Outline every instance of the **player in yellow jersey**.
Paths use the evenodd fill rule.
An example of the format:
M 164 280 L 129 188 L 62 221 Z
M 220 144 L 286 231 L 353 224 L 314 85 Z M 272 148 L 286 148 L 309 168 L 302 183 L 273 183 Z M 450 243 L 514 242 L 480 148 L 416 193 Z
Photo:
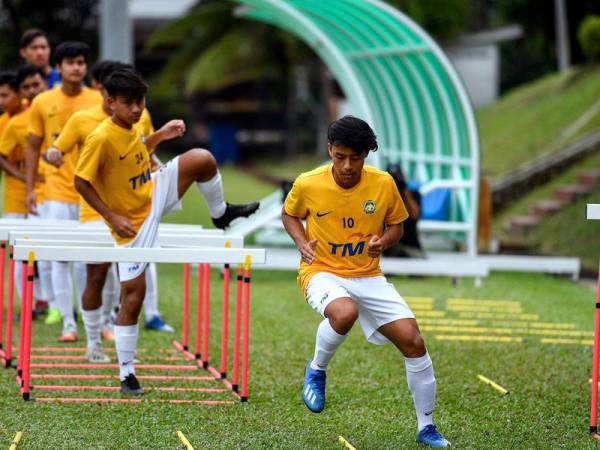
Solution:
M 100 104 L 102 100 L 101 95 L 96 91 L 82 85 L 86 72 L 86 60 L 89 50 L 85 43 L 68 41 L 60 44 L 55 51 L 55 60 L 62 79 L 61 85 L 36 97 L 31 106 L 29 125 L 29 139 L 26 155 L 27 195 L 28 210 L 32 214 L 40 214 L 42 218 L 69 220 L 77 220 L 79 215 L 79 196 L 74 187 L 74 162 L 71 156 L 65 157 L 64 163 L 59 169 L 50 167 L 45 170 L 46 183 L 45 192 L 45 201 L 42 209 L 38 212 L 36 197 L 33 188 L 33 180 L 38 169 L 40 151 L 45 152 L 59 135 L 67 121 L 76 112 Z M 72 304 L 72 283 L 68 263 L 52 262 L 52 288 L 63 322 L 63 329 L 59 342 L 72 342 L 77 340 L 76 326 Z
M 0 167 L 5 171 L 4 196 L 3 206 L 5 218 L 27 218 L 24 152 L 27 141 L 28 113 L 27 105 L 40 93 L 46 89 L 45 77 L 41 70 L 34 66 L 24 66 L 13 76 L 13 81 L 0 87 L 8 88 L 13 94 L 13 101 L 9 102 L 7 112 L 11 114 L 3 133 L 0 133 Z M 48 306 L 47 300 L 51 300 L 51 291 L 49 281 L 49 270 L 43 273 L 40 266 L 39 281 L 35 285 L 35 313 L 43 313 Z M 17 264 L 15 268 L 15 284 L 19 296 L 21 296 L 21 265 Z M 39 182 L 35 185 L 39 200 L 43 199 L 43 183 Z M 0 84 L 3 79 L 0 75 Z
M 139 121 L 144 108 L 147 86 L 138 72 L 131 69 L 122 69 L 115 72 L 104 81 L 112 116 L 95 129 L 87 139 L 80 156 L 76 172 L 75 186 L 87 202 L 99 212 L 109 226 L 118 245 L 133 247 L 158 247 L 158 227 L 161 216 L 181 207 L 181 197 L 194 182 L 205 199 L 214 223 L 217 227 L 224 228 L 235 218 L 248 216 L 258 209 L 258 202 L 242 205 L 232 205 L 225 202 L 221 178 L 214 158 L 207 150 L 192 149 L 170 161 L 156 172 L 151 173 L 148 149 L 141 134 L 133 126 Z M 120 263 L 118 267 L 121 284 L 121 305 L 115 327 L 115 339 L 121 384 L 121 392 L 128 395 L 139 395 L 144 392 L 135 376 L 134 361 L 138 334 L 137 321 L 145 294 L 145 263 Z
M 312 360 L 306 366 L 302 395 L 304 403 L 312 412 L 320 413 L 325 405 L 326 369 L 337 348 L 342 344 L 357 319 L 368 342 L 381 345 L 390 341 L 404 354 L 408 385 L 414 400 L 418 425 L 417 441 L 436 447 L 445 447 L 449 445 L 433 424 L 432 415 L 435 403 L 436 385 L 432 364 L 413 314 L 404 300 L 382 274 L 379 263 L 382 251 L 399 241 L 403 232 L 403 223 L 408 214 L 392 177 L 387 173 L 363 164 L 369 152 L 377 150 L 376 136 L 368 124 L 362 120 L 351 116 L 346 116 L 330 124 L 328 132 L 328 150 L 332 163 L 299 176 L 286 198 L 282 214 L 283 224 L 301 253 L 301 259 L 298 280 L 308 304 L 324 318 L 317 330 L 315 352 Z M 300 220 L 306 219 L 306 229 Z
M 11 116 L 19 112 L 21 106 L 20 104 L 21 100 L 15 88 L 16 73 L 13 71 L 4 71 L 0 73 L 0 110 L 2 113 L 0 116 L 0 136 L 10 120 Z
M 90 362 L 104 363 L 111 361 L 101 347 L 101 336 L 108 337 L 109 328 L 107 322 L 112 306 L 118 306 L 118 285 L 113 287 L 113 278 L 116 285 L 116 271 L 110 262 L 104 264 L 87 264 L 85 281 L 77 288 L 82 294 L 82 316 L 87 336 L 87 356 Z M 103 101 L 100 105 L 75 113 L 69 120 L 58 138 L 47 152 L 47 161 L 60 168 L 64 160 L 64 155 L 75 151 L 78 153 L 88 135 L 103 121 L 111 117 L 108 102 L 108 95 L 102 84 L 103 80 L 117 70 L 125 68 L 134 68 L 130 65 L 113 61 L 104 61 L 97 64 L 92 71 L 96 87 L 102 93 Z M 172 136 L 179 136 L 185 128 L 182 120 L 172 120 L 155 133 L 149 112 L 144 108 L 140 121 L 133 126 L 145 139 L 147 148 L 151 151 L 162 141 Z M 146 317 L 146 324 L 160 322 L 161 326 L 154 329 L 173 332 L 174 330 L 159 317 L 157 302 L 157 279 L 155 267 L 150 267 L 146 274 L 146 282 L 149 287 L 144 302 Z M 81 198 L 80 209 L 80 223 L 97 227 L 99 222 L 103 225 L 102 217 Z M 73 161 L 77 164 L 78 154 Z M 108 289 L 103 292 L 105 284 Z

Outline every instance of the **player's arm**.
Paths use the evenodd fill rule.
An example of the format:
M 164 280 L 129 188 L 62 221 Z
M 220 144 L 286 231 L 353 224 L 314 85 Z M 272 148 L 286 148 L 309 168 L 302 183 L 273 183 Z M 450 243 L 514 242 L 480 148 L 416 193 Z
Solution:
M 136 230 L 128 219 L 113 212 L 108 207 L 102 200 L 90 182 L 76 175 L 75 176 L 75 188 L 88 204 L 98 212 L 111 226 L 120 237 L 135 237 L 136 233 Z
M 316 251 L 317 240 L 312 240 L 308 241 L 306 238 L 306 234 L 304 226 L 299 218 L 289 215 L 285 211 L 285 205 L 282 209 L 282 220 L 284 227 L 294 242 L 301 254 L 302 259 L 309 264 L 312 264 L 316 256 L 315 249 Z
M 46 151 L 45 160 L 56 167 L 60 167 L 64 162 L 63 155 L 70 152 L 78 145 L 82 144 L 80 135 L 79 137 L 80 122 L 77 113 L 68 120 L 60 134 L 51 147 Z
M 387 226 L 381 236 L 375 235 L 369 240 L 367 247 L 367 252 L 370 257 L 375 258 L 379 257 L 383 251 L 399 242 L 403 234 L 403 223 L 399 223 L 393 225 Z
M 36 178 L 37 178 L 40 149 L 43 141 L 43 137 L 30 133 L 28 134 L 28 142 L 25 155 L 25 168 L 27 192 L 27 207 L 29 212 L 36 215 L 38 214 L 37 207 L 36 195 L 34 190 Z
M 172 120 L 168 122 L 155 132 L 145 137 L 147 149 L 151 152 L 163 141 L 183 136 L 186 130 L 185 124 L 183 120 L 176 119 L 178 120 Z
M 9 124 L 0 138 L 0 168 L 6 172 L 7 174 L 25 182 L 25 174 L 19 170 L 16 165 L 8 160 L 19 145 L 17 136 L 13 127 Z
M 7 174 L 24 182 L 26 181 L 24 173 L 18 170 L 16 166 L 12 163 L 4 156 L 0 154 L 0 166 Z

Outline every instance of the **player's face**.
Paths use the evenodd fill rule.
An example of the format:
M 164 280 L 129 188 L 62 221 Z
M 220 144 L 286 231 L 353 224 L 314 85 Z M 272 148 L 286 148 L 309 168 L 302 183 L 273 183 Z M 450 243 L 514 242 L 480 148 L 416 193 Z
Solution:
M 145 97 L 139 100 L 135 100 L 120 96 L 115 97 L 117 98 L 109 97 L 108 101 L 109 108 L 112 112 L 114 118 L 119 125 L 132 126 L 140 120 L 143 111 L 145 107 Z
M 87 67 L 85 58 L 81 54 L 80 56 L 64 58 L 57 66 L 62 78 L 63 82 L 72 83 L 81 83 L 86 74 Z
M 5 84 L 0 85 L 0 111 L 7 112 L 12 115 L 18 111 L 20 107 L 21 103 L 20 97 L 17 92 L 12 89 L 9 85 Z
M 44 69 L 49 65 L 50 49 L 47 39 L 42 36 L 38 36 L 26 47 L 20 50 L 21 57 L 28 63 Z
M 328 147 L 329 154 L 333 163 L 333 170 L 334 178 L 337 184 L 346 189 L 350 188 L 356 185 L 360 180 L 362 170 L 366 156 L 365 153 L 356 154 L 352 149 L 342 146 L 329 144 Z
M 46 90 L 46 82 L 39 73 L 26 77 L 19 86 L 20 90 L 20 96 L 27 99 L 30 102 L 39 94 Z

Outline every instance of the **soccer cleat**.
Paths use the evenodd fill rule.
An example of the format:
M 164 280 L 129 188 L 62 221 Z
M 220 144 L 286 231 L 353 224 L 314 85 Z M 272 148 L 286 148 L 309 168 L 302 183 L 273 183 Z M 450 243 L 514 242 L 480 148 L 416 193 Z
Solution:
M 241 217 L 247 217 L 256 212 L 260 205 L 258 202 L 252 202 L 250 203 L 237 205 L 227 203 L 226 210 L 222 216 L 218 218 L 212 218 L 212 221 L 216 228 L 224 229 L 235 219 Z
M 156 315 L 149 321 L 145 322 L 145 328 L 149 330 L 153 330 L 157 331 L 170 333 L 174 333 L 174 328 L 163 321 L 160 316 Z
M 86 356 L 89 362 L 94 363 L 110 363 L 110 359 L 108 355 L 104 351 L 100 344 L 96 344 L 95 346 L 87 351 Z
M 429 446 L 433 448 L 445 448 L 450 446 L 450 444 L 437 430 L 435 425 L 431 424 L 426 426 L 417 434 L 416 441 L 417 443 Z
M 125 379 L 121 381 L 121 388 L 120 392 L 125 395 L 142 395 L 144 392 L 143 388 L 140 386 L 139 382 L 134 374 L 129 374 Z
M 303 401 L 309 410 L 315 413 L 319 413 L 324 409 L 325 403 L 325 395 L 326 375 L 326 371 L 312 369 L 310 366 L 311 362 L 309 362 L 306 367 L 305 372 L 305 376 L 302 395 Z
M 49 308 L 47 315 L 47 316 L 44 323 L 50 325 L 58 323 L 60 323 L 62 319 L 60 311 L 58 308 Z
M 76 332 L 68 332 L 70 333 L 63 334 L 58 338 L 58 342 L 65 343 L 69 343 L 78 341 L 78 336 Z
M 105 341 L 113 341 L 115 340 L 114 335 L 110 329 L 108 328 L 104 328 L 101 332 L 101 339 Z

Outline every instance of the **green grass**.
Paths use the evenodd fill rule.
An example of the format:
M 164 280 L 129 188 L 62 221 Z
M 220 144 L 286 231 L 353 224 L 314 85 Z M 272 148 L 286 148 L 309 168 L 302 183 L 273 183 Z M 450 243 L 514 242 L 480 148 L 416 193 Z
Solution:
M 179 448 L 175 430 L 183 431 L 195 448 L 273 448 L 340 449 L 336 436 L 342 435 L 359 449 L 414 448 L 415 419 L 412 403 L 406 384 L 402 359 L 393 346 L 376 347 L 365 342 L 358 325 L 336 355 L 329 370 L 327 408 L 320 416 L 307 412 L 300 397 L 304 363 L 311 356 L 319 317 L 302 301 L 295 282 L 295 273 L 257 272 L 253 276 L 250 403 L 211 407 L 144 403 L 133 405 L 65 404 L 24 403 L 19 397 L 12 370 L 0 370 L 0 444 L 8 446 L 16 431 L 24 431 L 23 449 L 142 449 Z M 587 346 L 543 345 L 536 335 L 521 343 L 504 344 L 461 342 L 435 339 L 436 332 L 423 331 L 434 362 L 438 386 L 438 403 L 434 420 L 457 448 L 596 448 L 587 433 L 591 348 Z M 478 289 L 467 281 L 453 287 L 448 279 L 391 279 L 403 296 L 434 296 L 436 310 L 445 310 L 445 299 L 455 297 L 522 301 L 523 312 L 540 314 L 540 321 L 572 322 L 581 330 L 592 330 L 593 293 L 569 281 L 545 276 L 494 274 Z M 181 322 L 181 275 L 177 266 L 160 267 L 160 305 L 166 319 L 175 325 Z M 142 331 L 139 346 L 146 349 L 168 348 L 170 336 Z M 59 332 L 59 327 L 34 323 L 34 345 L 52 342 Z M 216 333 L 220 319 L 217 278 L 213 278 L 213 350 L 218 345 Z M 511 390 L 510 396 L 501 396 L 475 378 L 479 372 Z M 159 398 L 159 393 L 147 393 L 145 399 Z M 139 356 L 150 362 L 148 353 L 141 352 Z M 447 312 L 448 317 L 456 317 L 457 312 Z M 182 396 L 161 394 L 161 398 Z
M 477 116 L 481 140 L 481 160 L 483 171 L 493 177 L 505 174 L 522 164 L 540 155 L 557 150 L 566 143 L 561 137 L 561 132 L 573 123 L 600 98 L 600 67 L 590 67 L 583 69 L 574 69 L 566 74 L 553 74 L 514 90 L 504 96 L 497 102 L 478 111 Z M 589 122 L 593 124 L 599 123 L 596 117 Z M 584 128 L 589 131 L 590 123 Z

